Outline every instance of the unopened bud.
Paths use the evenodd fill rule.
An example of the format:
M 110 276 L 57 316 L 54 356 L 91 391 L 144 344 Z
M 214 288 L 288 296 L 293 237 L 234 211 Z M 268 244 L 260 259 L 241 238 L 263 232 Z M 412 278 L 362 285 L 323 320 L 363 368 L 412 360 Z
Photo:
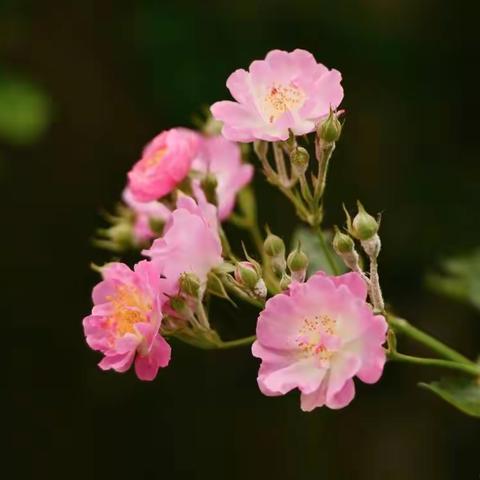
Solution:
M 280 288 L 282 291 L 288 289 L 289 285 L 290 285 L 292 280 L 288 275 L 284 273 L 280 281 L 280 285 L 279 283 Z
M 336 113 L 331 109 L 327 118 L 320 126 L 318 130 L 318 134 L 320 138 L 324 141 L 328 143 L 333 143 L 337 141 L 340 137 L 342 129 L 342 125 L 338 119 Z
M 180 290 L 191 297 L 198 298 L 201 283 L 197 275 L 193 273 L 183 273 L 180 277 L 179 283 L 180 285 Z
M 346 234 L 341 232 L 336 226 L 335 229 L 335 234 L 333 240 L 333 247 L 336 253 L 340 255 L 342 254 L 349 253 L 353 252 L 355 246 L 354 242 L 350 236 Z
M 307 170 L 309 162 L 309 154 L 307 150 L 301 146 L 297 146 L 290 154 L 290 158 L 293 169 L 297 175 L 301 175 Z
M 271 257 L 283 256 L 285 253 L 285 245 L 282 239 L 275 235 L 270 232 L 264 242 L 264 250 L 265 254 Z
M 216 190 L 218 183 L 216 176 L 212 173 L 208 172 L 201 180 L 201 187 L 205 194 L 205 196 L 208 202 L 214 205 L 217 205 L 217 194 Z
M 380 238 L 378 234 L 376 234 L 370 238 L 366 240 L 362 240 L 361 243 L 362 247 L 367 255 L 371 258 L 375 258 L 379 255 L 381 247 L 381 242 Z
M 303 282 L 305 278 L 307 269 L 309 262 L 307 255 L 301 250 L 299 245 L 297 249 L 290 253 L 287 259 L 287 265 L 290 271 L 293 280 L 295 280 L 299 282 Z
M 235 279 L 239 284 L 243 285 L 249 289 L 253 290 L 256 286 L 260 278 L 259 273 L 253 264 L 249 262 L 244 261 L 237 264 L 234 273 Z
M 260 278 L 255 286 L 253 290 L 254 295 L 259 298 L 264 299 L 266 298 L 267 294 L 267 288 L 263 279 L 261 278 Z
M 211 115 L 209 115 L 205 122 L 205 123 L 203 127 L 203 131 L 206 135 L 211 136 L 216 136 L 221 134 L 223 123 L 217 120 Z
M 186 301 L 180 296 L 175 296 L 170 298 L 170 305 L 172 309 L 176 312 L 180 314 L 185 314 L 188 309 L 188 307 Z
M 98 237 L 94 240 L 96 245 L 106 249 L 118 252 L 128 250 L 136 245 L 135 238 L 134 238 L 132 225 L 129 221 L 123 220 L 105 229 L 98 229 L 97 232 Z
M 367 240 L 373 237 L 378 231 L 379 226 L 377 222 L 374 217 L 367 213 L 363 206 L 360 202 L 357 202 L 358 208 L 358 213 L 354 218 L 352 224 L 352 233 L 357 239 L 362 240 Z

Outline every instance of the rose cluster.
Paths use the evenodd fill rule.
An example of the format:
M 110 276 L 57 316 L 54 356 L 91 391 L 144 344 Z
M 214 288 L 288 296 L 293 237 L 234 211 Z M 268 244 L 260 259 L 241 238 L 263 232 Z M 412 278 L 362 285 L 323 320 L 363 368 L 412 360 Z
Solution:
M 380 378 L 386 358 L 383 346 L 386 339 L 387 324 L 383 315 L 368 302 L 374 286 L 358 269 L 342 275 L 329 275 L 320 271 L 307 273 L 308 257 L 298 245 L 286 258 L 284 242 L 270 232 L 264 237 L 260 229 L 254 227 L 254 207 L 246 201 L 239 213 L 236 200 L 252 180 L 253 166 L 243 160 L 240 143 L 252 142 L 268 180 L 292 200 L 300 217 L 313 227 L 319 226 L 327 162 L 341 128 L 338 109 L 343 97 L 340 73 L 317 62 L 309 52 L 302 50 L 290 52 L 273 50 L 263 60 L 253 61 L 248 70 L 238 69 L 226 81 L 234 100 L 217 102 L 210 108 L 213 116 L 203 133 L 180 127 L 161 132 L 144 149 L 140 159 L 132 167 L 116 215 L 110 217 L 113 226 L 101 232 L 100 244 L 118 253 L 127 247 L 136 248 L 144 257 L 131 268 L 122 262 L 108 263 L 100 269 L 103 280 L 93 288 L 93 309 L 83 322 L 87 345 L 103 354 L 99 367 L 124 372 L 134 364 L 136 375 L 143 380 L 153 380 L 160 368 L 169 365 L 172 350 L 166 339 L 171 335 L 203 349 L 228 346 L 210 325 L 206 300 L 210 295 L 247 301 L 261 308 L 251 353 L 262 361 L 257 379 L 260 390 L 267 396 L 282 395 L 296 388 L 301 391 L 301 408 L 306 411 L 322 406 L 341 408 L 348 404 L 355 395 L 354 376 L 366 383 L 374 383 Z M 244 251 L 245 260 L 233 253 L 222 226 L 228 219 L 241 228 L 252 230 L 258 250 L 256 259 Z M 313 132 L 319 171 L 310 186 L 304 174 L 310 155 L 298 142 L 300 138 Z M 268 161 L 269 148 L 274 152 L 275 168 Z

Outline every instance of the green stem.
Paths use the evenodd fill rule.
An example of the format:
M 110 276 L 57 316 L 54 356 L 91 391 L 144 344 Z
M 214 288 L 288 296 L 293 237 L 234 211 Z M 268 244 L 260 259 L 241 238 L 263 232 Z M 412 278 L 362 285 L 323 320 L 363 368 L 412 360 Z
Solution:
M 448 360 L 429 358 L 424 358 L 407 355 L 396 352 L 391 352 L 389 355 L 389 359 L 395 361 L 414 364 L 430 366 L 434 366 L 457 370 L 470 374 L 477 376 L 480 375 L 480 366 L 456 362 Z
M 330 249 L 327 243 L 323 232 L 320 227 L 314 227 L 314 231 L 317 235 L 319 239 L 322 250 L 326 258 L 328 263 L 331 270 L 334 275 L 339 275 L 340 272 L 336 263 L 333 257 Z
M 230 341 L 223 341 L 216 346 L 217 349 L 227 349 L 234 348 L 240 346 L 250 345 L 251 344 L 255 341 L 256 337 L 255 335 L 247 337 L 246 337 Z
M 392 316 L 388 316 L 388 321 L 391 327 L 397 332 L 405 334 L 445 358 L 462 364 L 475 365 L 475 363 L 433 337 L 413 326 L 406 320 Z

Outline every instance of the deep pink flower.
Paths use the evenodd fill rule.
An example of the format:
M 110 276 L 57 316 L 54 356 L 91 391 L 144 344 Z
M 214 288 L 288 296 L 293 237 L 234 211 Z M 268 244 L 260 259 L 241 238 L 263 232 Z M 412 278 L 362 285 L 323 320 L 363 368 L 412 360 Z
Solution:
M 133 212 L 135 216 L 133 228 L 133 232 L 135 239 L 138 244 L 144 244 L 158 235 L 152 230 L 151 225 L 152 222 L 161 222 L 166 223 L 171 213 L 171 212 L 165 205 L 158 201 L 142 202 L 137 201 L 131 192 L 127 187 L 122 194 L 122 198 L 125 203 Z
M 194 161 L 192 167 L 195 170 L 203 172 L 210 172 L 214 174 L 218 182 L 217 188 L 218 208 L 218 214 L 221 222 L 229 217 L 233 210 L 237 193 L 251 181 L 253 174 L 253 166 L 242 162 L 240 148 L 237 144 L 226 139 L 220 135 L 217 136 L 205 137 L 201 144 L 200 153 Z
M 192 162 L 198 151 L 199 137 L 195 132 L 182 128 L 177 128 L 159 133 L 145 148 L 141 158 L 133 167 L 128 174 L 129 182 L 128 186 L 134 196 L 138 201 L 147 202 L 161 198 L 171 192 L 187 175 L 190 169 Z
M 191 197 L 181 196 L 177 202 L 177 209 L 173 211 L 165 228 L 163 236 L 154 241 L 151 248 L 142 252 L 146 256 L 150 257 L 162 275 L 171 280 L 179 278 L 182 273 L 194 273 L 199 277 L 200 281 L 204 283 L 210 270 L 222 264 L 222 247 L 218 232 L 218 224 L 216 207 L 201 200 L 197 203 Z
M 312 54 L 304 50 L 298 49 L 291 52 L 276 50 L 269 52 L 264 60 L 257 60 L 250 64 L 249 71 L 239 69 L 232 73 L 227 81 L 227 86 L 236 101 L 223 101 L 215 103 L 211 108 L 214 117 L 224 123 L 222 133 L 229 140 L 244 142 L 250 142 L 258 139 L 270 141 L 287 140 L 291 129 L 295 135 L 302 135 L 313 131 L 320 119 L 329 113 L 330 108 L 336 109 L 344 97 L 341 82 L 341 74 L 335 69 L 330 70 L 316 61 Z
M 113 369 L 121 373 L 127 371 L 135 359 L 135 372 L 141 380 L 154 380 L 159 368 L 167 366 L 170 360 L 171 352 L 170 346 L 159 333 L 162 317 L 161 302 L 167 299 L 162 298 L 162 281 L 157 270 L 151 262 L 145 260 L 136 264 L 133 271 L 127 265 L 120 263 L 110 263 L 102 269 L 103 280 L 94 287 L 92 295 L 94 305 L 91 315 L 84 318 L 83 323 L 87 343 L 94 350 L 102 352 L 105 356 L 98 365 L 102 370 Z
M 260 315 L 257 326 L 257 340 L 252 347 L 253 355 L 262 359 L 258 380 L 259 387 L 263 393 L 270 396 L 282 395 L 297 387 L 301 392 L 301 407 L 305 412 L 324 405 L 333 409 L 341 408 L 349 404 L 355 396 L 354 376 L 367 383 L 376 383 L 381 375 L 387 357 L 382 346 L 386 339 L 387 324 L 383 316 L 373 314 L 371 306 L 366 302 L 367 286 L 358 273 L 349 273 L 336 277 L 330 277 L 320 273 L 313 276 L 306 283 L 294 283 L 287 293 L 278 294 L 269 300 Z

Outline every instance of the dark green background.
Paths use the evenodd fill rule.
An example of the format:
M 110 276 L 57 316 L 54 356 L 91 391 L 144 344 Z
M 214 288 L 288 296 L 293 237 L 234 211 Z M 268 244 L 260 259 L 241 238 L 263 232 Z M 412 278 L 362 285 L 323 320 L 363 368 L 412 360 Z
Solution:
M 125 183 L 125 173 L 146 141 L 162 129 L 191 123 L 191 113 L 218 99 L 228 98 L 224 80 L 235 68 L 244 67 L 273 48 L 311 50 L 320 61 L 343 72 L 347 121 L 332 164 L 327 200 L 327 224 L 342 222 L 341 205 L 361 198 L 370 211 L 383 211 L 381 271 L 385 294 L 398 312 L 473 356 L 480 351 L 480 316 L 469 308 L 435 296 L 423 288 L 423 277 L 443 256 L 479 245 L 478 196 L 480 180 L 478 133 L 478 10 L 473 2 L 404 0 L 310 1 L 113 1 L 0 1 L 0 68 L 23 74 L 44 88 L 54 104 L 54 122 L 44 138 L 33 146 L 19 148 L 1 142 L 2 244 L 2 349 L 7 355 L 2 367 L 2 397 L 7 398 L 6 423 L 1 427 L 13 452 L 7 458 L 13 469 L 7 478 L 86 479 L 124 478 L 207 479 L 476 479 L 479 474 L 480 422 L 464 416 L 415 385 L 417 381 L 437 378 L 439 371 L 389 364 L 378 386 L 359 385 L 354 404 L 338 412 L 322 409 L 306 415 L 299 410 L 297 394 L 271 399 L 261 396 L 255 385 L 258 363 L 246 349 L 223 352 L 203 352 L 175 343 L 172 364 L 152 383 L 142 383 L 131 374 L 102 373 L 95 365 L 100 356 L 86 347 L 80 321 L 90 308 L 90 290 L 97 278 L 88 268 L 90 260 L 105 260 L 108 255 L 94 250 L 88 240 L 100 221 L 99 209 L 112 207 Z M 277 231 L 289 236 L 295 222 L 291 206 L 257 176 L 261 216 Z M 253 311 L 239 314 L 220 308 L 227 336 L 254 331 Z M 404 341 L 404 351 L 423 353 Z

